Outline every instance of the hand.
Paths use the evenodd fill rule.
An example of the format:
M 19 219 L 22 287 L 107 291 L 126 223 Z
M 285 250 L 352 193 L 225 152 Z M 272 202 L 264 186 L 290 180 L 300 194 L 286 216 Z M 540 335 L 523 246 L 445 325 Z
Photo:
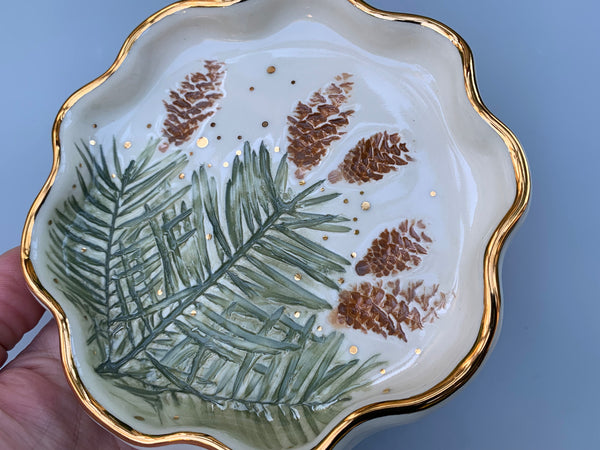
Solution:
M 44 450 L 69 449 L 133 449 L 106 431 L 89 418 L 68 385 L 62 367 L 59 352 L 59 340 L 56 324 L 52 320 L 21 354 L 0 371 L 0 448 L 13 450 L 28 449 Z M 0 256 L 0 366 L 6 361 L 8 352 L 40 319 L 45 310 L 28 291 L 20 268 L 19 249 L 15 248 Z

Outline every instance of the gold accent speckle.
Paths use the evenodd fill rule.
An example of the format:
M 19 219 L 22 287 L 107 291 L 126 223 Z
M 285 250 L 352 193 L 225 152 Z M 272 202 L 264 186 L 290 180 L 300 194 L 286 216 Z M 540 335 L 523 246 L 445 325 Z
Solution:
M 255 89 L 252 85 L 249 89 L 250 91 L 254 91 Z
M 385 375 L 386 374 L 386 370 L 382 368 L 380 371 L 381 376 L 382 375 Z
M 92 128 L 97 128 L 98 125 L 94 123 L 93 125 L 92 123 Z
M 263 121 L 261 125 L 265 128 L 268 127 L 269 123 L 268 121 Z
M 294 316 L 295 318 L 299 318 L 301 314 L 299 313 L 301 312 L 298 311 L 294 312 Z
M 357 217 L 353 217 L 353 219 L 351 219 L 355 222 L 359 220 L 358 219 Z
M 354 230 L 354 235 L 357 235 L 361 232 L 357 229 Z
M 112 173 L 111 176 L 113 179 L 116 178 L 116 174 L 114 173 Z
M 209 162 L 207 165 L 208 168 L 211 168 L 212 166 L 211 162 L 210 164 Z
M 149 123 L 145 126 L 149 129 L 152 127 L 152 124 Z
M 356 252 L 352 252 L 351 255 L 352 258 L 356 258 L 357 256 Z
M 242 135 L 238 135 L 237 138 L 238 140 L 242 140 L 243 138 L 243 136 Z
M 291 82 L 292 85 L 296 84 L 296 82 L 297 81 L 293 80 Z
M 77 185 L 76 187 L 76 184 L 73 184 L 72 187 L 72 189 L 76 189 Z
M 215 122 L 211 122 L 210 126 L 214 128 L 216 125 L 216 123 Z
M 48 223 L 48 225 L 52 225 L 53 221 L 51 220 L 49 220 Z
M 269 66 L 267 69 L 267 73 L 272 74 L 276 71 L 276 70 L 275 66 Z
M 345 198 L 343 201 L 344 204 L 348 204 L 349 203 L 349 199 Z
M 430 196 L 432 197 L 436 197 L 437 196 L 437 192 L 433 190 L 430 192 Z
M 197 315 L 197 311 L 196 310 L 192 310 L 190 313 L 191 316 L 195 316 Z
M 416 350 L 415 348 L 415 353 L 416 355 L 420 355 L 422 352 L 423 351 L 419 348 L 417 348 Z
M 358 350 L 358 347 L 354 345 L 352 345 L 349 349 L 349 353 L 353 355 L 357 354 Z
M 369 210 L 371 206 L 371 204 L 369 202 L 365 201 L 361 203 L 361 209 L 365 211 Z
M 56 283 L 58 283 L 58 279 L 57 278 L 53 278 L 53 282 Z
M 163 294 L 163 290 L 162 289 L 158 289 L 157 291 L 157 295 L 160 296 L 164 295 Z
M 217 135 L 217 140 L 221 140 L 222 137 L 219 135 L 218 137 Z
M 280 148 L 281 147 L 278 146 L 274 147 L 274 152 L 280 152 Z
M 320 189 L 321 192 L 324 192 L 325 190 L 324 186 L 323 188 L 322 186 Z
M 95 146 L 96 145 L 96 141 L 93 139 L 92 138 L 89 142 L 89 143 L 91 146 Z
M 135 419 L 140 421 L 144 421 L 145 420 L 144 417 L 140 416 L 136 416 L 138 415 L 134 416 Z
M 223 163 L 223 167 L 228 167 L 229 165 L 229 164 L 227 161 Z
M 294 276 L 294 278 L 296 281 L 300 281 L 302 279 L 302 275 L 300 273 L 296 273 Z
M 237 156 L 241 156 L 242 155 L 242 151 L 241 150 L 237 150 L 236 153 Z
M 382 393 L 386 394 L 390 392 L 390 389 L 389 388 L 385 388 L 382 392 Z
M 304 180 L 300 180 L 299 182 L 299 186 L 300 185 L 302 186 L 306 184 L 306 181 Z
M 132 144 L 130 141 L 126 141 L 123 145 L 124 148 L 127 149 L 131 148 Z
M 88 250 L 87 249 L 86 247 L 82 247 L 81 250 L 82 253 L 84 253 Z
M 325 241 L 328 240 L 328 235 L 323 235 L 322 239 Z
M 319 332 L 323 330 L 322 326 L 318 326 L 317 328 L 317 332 L 318 330 Z
M 192 151 L 190 151 L 189 154 L 191 156 L 193 156 L 194 152 Z
M 202 138 L 197 139 L 196 144 L 198 148 L 204 148 L 208 146 L 209 142 L 208 138 L 204 137 L 200 137 Z
M 345 279 L 343 278 L 339 278 L 338 281 L 341 285 L 342 284 L 345 282 Z
M 180 416 L 176 415 L 177 416 L 173 416 L 173 420 L 179 420 L 180 418 Z
M 211 240 L 212 238 L 212 234 L 208 233 L 207 233 L 205 237 L 206 237 L 207 240 Z
M 364 191 L 360 191 L 360 195 L 364 195 L 365 192 Z
M 184 173 L 180 173 L 178 177 L 183 180 L 185 178 L 185 174 Z

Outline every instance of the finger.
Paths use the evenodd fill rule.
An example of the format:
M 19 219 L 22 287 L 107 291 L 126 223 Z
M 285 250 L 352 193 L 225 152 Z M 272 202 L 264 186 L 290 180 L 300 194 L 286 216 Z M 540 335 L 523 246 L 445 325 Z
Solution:
M 32 329 L 42 316 L 44 309 L 30 293 L 27 288 L 21 269 L 20 262 L 19 248 L 13 248 L 0 256 L 0 367 L 7 360 L 7 352 L 17 344 L 26 332 Z

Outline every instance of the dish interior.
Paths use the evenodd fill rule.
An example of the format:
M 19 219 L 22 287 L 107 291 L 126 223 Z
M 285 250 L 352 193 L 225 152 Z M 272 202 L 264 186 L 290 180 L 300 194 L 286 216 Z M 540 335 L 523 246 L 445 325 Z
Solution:
M 472 348 L 483 320 L 483 256 L 491 235 L 515 199 L 515 178 L 510 156 L 502 139 L 475 111 L 466 95 L 460 54 L 448 39 L 418 24 L 380 20 L 343 1 L 275 2 L 255 0 L 224 8 L 189 8 L 161 19 L 142 34 L 116 72 L 81 99 L 66 113 L 60 128 L 60 164 L 56 180 L 36 218 L 30 256 L 42 285 L 63 309 L 69 322 L 76 368 L 88 392 L 105 410 L 132 429 L 152 435 L 181 431 L 203 432 L 235 448 L 310 448 L 352 410 L 380 401 L 404 399 L 423 393 L 447 377 Z

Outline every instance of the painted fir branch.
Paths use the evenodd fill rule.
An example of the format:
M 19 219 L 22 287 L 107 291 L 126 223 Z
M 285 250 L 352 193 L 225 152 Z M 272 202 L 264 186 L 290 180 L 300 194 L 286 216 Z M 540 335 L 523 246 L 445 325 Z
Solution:
M 368 138 L 361 139 L 346 155 L 338 167 L 328 175 L 328 180 L 333 183 L 343 180 L 349 183 L 361 184 L 382 179 L 385 174 L 396 170 L 400 166 L 406 165 L 413 160 L 411 156 L 407 154 L 409 151 L 405 143 L 401 143 L 401 138 L 398 133 L 390 134 L 386 131 L 376 133 Z
M 348 108 L 343 109 L 351 93 L 353 85 L 350 74 L 343 73 L 335 77 L 334 81 L 327 86 L 314 92 L 307 103 L 298 102 L 292 115 L 288 116 L 288 151 L 290 158 L 297 168 L 294 175 L 301 180 L 305 173 L 318 165 L 327 153 L 332 142 L 340 139 L 354 111 Z
M 152 143 L 122 170 L 115 143 L 109 163 L 103 150 L 93 152 L 85 144 L 78 148 L 87 174 L 77 171 L 82 196 L 71 196 L 55 214 L 49 265 L 64 295 L 91 320 L 89 341 L 98 351 L 100 360 L 96 369 L 99 374 L 151 403 L 159 413 L 165 401 L 184 402 L 193 399 L 221 410 L 210 425 L 230 429 L 230 423 L 250 414 L 261 415 L 271 427 L 283 430 L 286 442 L 273 443 L 273 449 L 297 440 L 305 442 L 318 433 L 352 391 L 368 383 L 365 374 L 374 367 L 374 359 L 361 362 L 341 356 L 342 334 L 315 334 L 316 313 L 332 308 L 318 292 L 340 289 L 334 281 L 350 262 L 307 237 L 306 230 L 348 231 L 344 217 L 311 211 L 312 206 L 324 204 L 337 196 L 320 193 L 321 180 L 297 193 L 287 186 L 288 160 L 284 155 L 275 169 L 264 145 L 257 153 L 246 143 L 243 155 L 233 160 L 231 177 L 222 190 L 202 166 L 184 182 L 177 177 L 187 160 L 178 151 L 155 160 L 156 141 Z M 295 273 L 302 274 L 302 283 L 294 280 Z

